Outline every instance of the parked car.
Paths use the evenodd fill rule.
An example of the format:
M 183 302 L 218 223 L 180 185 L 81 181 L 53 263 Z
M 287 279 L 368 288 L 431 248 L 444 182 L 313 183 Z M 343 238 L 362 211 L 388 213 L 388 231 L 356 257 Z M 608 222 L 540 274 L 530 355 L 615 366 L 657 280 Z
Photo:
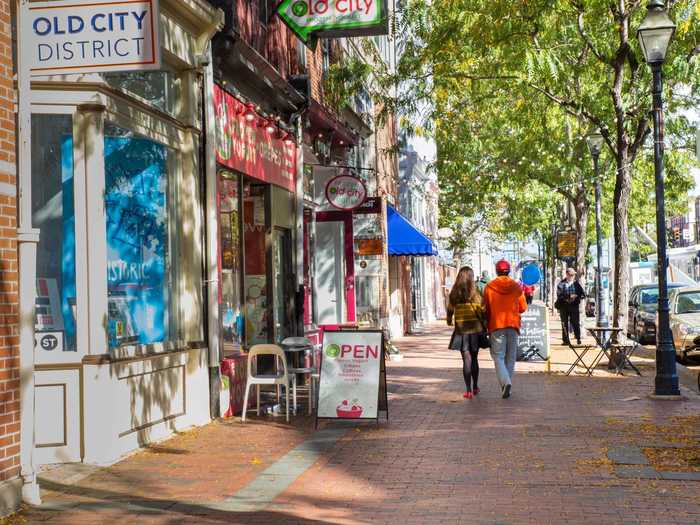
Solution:
M 673 336 L 673 340 L 676 352 L 681 362 L 687 361 L 688 357 L 700 355 L 700 287 L 676 288 L 669 292 L 670 314 L 670 325 Z
M 654 283 L 633 286 L 630 292 L 628 314 L 628 336 L 642 344 L 653 344 L 656 340 L 656 314 L 658 306 L 658 284 Z M 680 283 L 668 283 L 669 290 L 685 287 Z

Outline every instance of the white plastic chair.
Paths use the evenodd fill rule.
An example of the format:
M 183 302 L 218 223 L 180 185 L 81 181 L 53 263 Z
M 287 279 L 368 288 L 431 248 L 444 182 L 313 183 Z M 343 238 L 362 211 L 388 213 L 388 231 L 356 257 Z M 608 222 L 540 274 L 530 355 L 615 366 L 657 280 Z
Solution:
M 242 416 L 242 422 L 245 422 L 249 396 L 250 386 L 255 385 L 257 389 L 257 395 L 256 414 L 260 415 L 260 385 L 276 385 L 279 399 L 279 389 L 280 385 L 284 386 L 285 392 L 285 399 L 286 421 L 289 422 L 289 378 L 286 359 L 284 352 L 279 346 L 270 344 L 261 344 L 251 347 L 248 354 L 246 386 Z M 274 356 L 275 360 L 275 374 L 258 375 L 256 365 L 256 373 L 253 375 L 253 363 L 257 363 L 257 357 L 267 355 Z M 277 365 L 277 359 L 281 360 L 282 368 L 282 373 Z

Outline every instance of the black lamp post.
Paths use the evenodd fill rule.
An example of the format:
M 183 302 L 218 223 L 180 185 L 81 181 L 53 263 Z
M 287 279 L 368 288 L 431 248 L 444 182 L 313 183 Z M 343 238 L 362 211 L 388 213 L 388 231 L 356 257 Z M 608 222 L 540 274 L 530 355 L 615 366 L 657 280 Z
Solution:
M 601 188 L 599 174 L 599 158 L 604 142 L 603 136 L 597 130 L 589 133 L 586 137 L 586 141 L 593 160 L 595 176 L 595 208 L 597 257 L 596 264 L 597 265 L 596 296 L 597 327 L 608 327 L 608 321 L 605 302 L 603 296 L 602 275 L 602 240 L 601 217 L 602 213 L 601 206 Z
M 653 120 L 654 130 L 654 162 L 655 170 L 658 276 L 658 321 L 656 361 L 655 394 L 662 396 L 680 396 L 678 376 L 676 370 L 675 351 L 669 321 L 669 307 L 667 283 L 667 272 L 668 266 L 665 212 L 664 180 L 663 175 L 664 167 L 663 163 L 664 141 L 662 90 L 662 69 L 669 43 L 675 31 L 675 25 L 670 18 L 662 0 L 650 0 L 647 6 L 647 15 L 637 31 L 637 35 L 646 59 L 652 71 Z

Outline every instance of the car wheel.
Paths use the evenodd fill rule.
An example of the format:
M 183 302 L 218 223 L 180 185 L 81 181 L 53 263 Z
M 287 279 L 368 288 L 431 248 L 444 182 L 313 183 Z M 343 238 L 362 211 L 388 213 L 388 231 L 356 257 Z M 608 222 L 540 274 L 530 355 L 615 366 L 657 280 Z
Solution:
M 688 360 L 687 353 L 685 350 L 681 349 L 680 354 L 678 357 L 678 362 L 683 365 L 684 365 L 688 364 Z

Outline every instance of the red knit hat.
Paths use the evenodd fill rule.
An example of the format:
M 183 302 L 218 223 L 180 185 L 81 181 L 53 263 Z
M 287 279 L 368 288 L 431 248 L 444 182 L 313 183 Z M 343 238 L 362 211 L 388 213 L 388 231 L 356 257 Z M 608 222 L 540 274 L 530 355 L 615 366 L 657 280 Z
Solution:
M 505 260 L 501 260 L 497 262 L 495 267 L 496 269 L 497 274 L 501 274 L 503 273 L 507 274 L 511 272 L 511 267 L 509 262 Z

